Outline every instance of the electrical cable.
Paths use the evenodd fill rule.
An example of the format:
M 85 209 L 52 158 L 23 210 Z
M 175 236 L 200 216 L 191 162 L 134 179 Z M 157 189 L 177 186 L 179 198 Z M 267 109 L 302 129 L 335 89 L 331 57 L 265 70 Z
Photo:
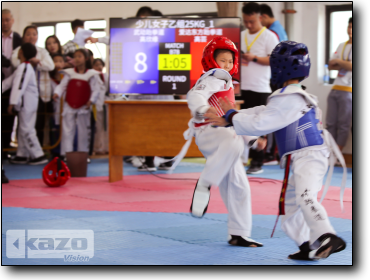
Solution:
M 199 179 L 183 178 L 166 178 L 153 173 L 155 172 L 149 170 L 147 165 L 139 158 L 138 158 L 141 162 L 143 167 L 152 175 L 161 179 L 170 180 L 192 180 L 196 181 Z M 258 178 L 248 177 L 248 181 L 251 182 L 257 182 L 261 184 L 265 182 L 270 182 L 276 184 L 281 184 L 281 180 L 272 179 L 264 178 Z
M 147 165 L 139 158 L 138 158 L 142 163 L 142 165 L 147 171 L 148 172 L 152 175 L 161 179 L 168 180 L 189 180 L 196 181 L 199 179 L 183 178 L 167 178 L 154 174 L 154 172 L 149 170 Z

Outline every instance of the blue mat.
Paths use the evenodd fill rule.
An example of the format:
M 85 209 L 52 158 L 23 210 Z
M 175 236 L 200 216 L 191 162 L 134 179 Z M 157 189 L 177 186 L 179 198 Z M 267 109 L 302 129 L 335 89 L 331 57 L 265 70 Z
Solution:
M 265 247 L 257 248 L 246 248 L 227 245 L 227 214 L 207 214 L 201 219 L 193 218 L 187 213 L 161 213 L 98 211 L 52 210 L 3 207 L 2 234 L 2 265 L 77 265 L 81 264 L 98 265 L 352 265 L 352 220 L 329 218 L 338 235 L 347 241 L 347 249 L 326 259 L 314 262 L 302 261 L 295 261 L 287 259 L 288 255 L 297 251 L 295 244 L 280 229 L 279 224 L 273 238 L 270 237 L 276 216 L 260 215 L 253 215 L 253 238 L 263 243 Z M 94 231 L 94 257 L 87 262 L 66 262 L 62 259 L 36 259 L 30 258 L 18 259 L 6 257 L 6 231 L 15 229 L 88 229 Z
M 8 178 L 11 180 L 24 179 L 40 179 L 44 165 L 37 166 L 23 165 L 12 165 L 4 161 L 4 169 Z M 109 176 L 109 167 L 107 157 L 102 159 L 92 159 L 90 164 L 88 164 L 88 170 L 87 177 Z M 277 166 L 264 166 L 263 168 L 264 172 L 257 175 L 247 175 L 253 177 L 266 178 L 270 179 L 283 180 L 284 174 L 284 170 Z M 204 164 L 197 163 L 181 162 L 174 172 L 175 174 L 200 172 L 204 169 Z M 338 167 L 334 167 L 334 171 L 331 183 L 331 186 L 340 186 L 342 178 L 342 168 Z M 130 164 L 124 163 L 124 176 L 150 174 L 147 172 L 140 172 Z M 346 188 L 352 188 L 352 168 L 347 168 L 347 179 Z M 154 174 L 166 174 L 166 171 L 158 171 Z

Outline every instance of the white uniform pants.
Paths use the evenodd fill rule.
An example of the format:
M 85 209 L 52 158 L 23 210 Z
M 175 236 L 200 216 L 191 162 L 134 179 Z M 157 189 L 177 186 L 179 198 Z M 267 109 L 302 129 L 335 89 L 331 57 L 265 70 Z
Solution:
M 286 214 L 282 216 L 281 226 L 284 232 L 299 246 L 304 242 L 309 240 L 311 245 L 322 235 L 326 233 L 331 233 L 336 234 L 329 220 L 325 209 L 317 200 L 317 193 L 322 189 L 324 175 L 326 174 L 328 166 L 328 158 L 324 155 L 322 151 L 316 150 L 309 150 L 292 154 L 292 163 L 291 170 L 293 174 L 289 179 L 286 193 L 285 212 Z
M 70 112 L 63 114 L 62 127 L 61 153 L 64 157 L 66 153 L 73 151 L 73 145 L 76 129 L 76 125 L 77 127 L 78 151 L 89 152 L 90 134 L 91 134 L 90 123 L 90 111 L 87 113 L 79 114 Z
M 104 114 L 105 112 L 106 111 L 102 110 L 97 112 L 96 129 L 94 145 L 94 151 L 97 152 L 108 152 L 108 131 L 104 130 Z
M 196 143 L 199 149 L 207 160 L 204 169 L 201 174 L 200 180 L 208 183 L 213 186 L 218 186 L 223 200 L 228 211 L 228 233 L 232 235 L 245 236 L 250 237 L 252 226 L 251 197 L 249 184 L 244 167 L 241 160 L 241 156 L 244 150 L 244 142 L 241 136 L 237 136 L 233 128 L 213 128 L 209 125 L 195 130 Z
M 37 112 L 26 112 L 21 110 L 18 115 L 19 120 L 18 129 L 18 140 L 17 157 L 29 157 L 32 159 L 40 157 L 44 155 L 43 151 L 37 137 L 35 128 L 36 118 Z

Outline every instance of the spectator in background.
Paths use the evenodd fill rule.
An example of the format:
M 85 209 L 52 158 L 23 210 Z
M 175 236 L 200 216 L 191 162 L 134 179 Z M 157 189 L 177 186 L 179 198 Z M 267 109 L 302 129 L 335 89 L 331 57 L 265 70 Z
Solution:
M 77 66 L 73 69 L 69 69 L 63 70 L 64 76 L 59 85 L 54 90 L 53 100 L 59 99 L 63 96 L 65 96 L 65 100 L 63 108 L 62 136 L 61 149 L 61 156 L 65 157 L 67 153 L 73 151 L 73 144 L 76 130 L 77 128 L 78 151 L 89 152 L 90 136 L 90 123 L 91 105 L 96 103 L 99 93 L 101 81 L 96 70 L 92 70 L 88 53 L 85 49 L 77 49 L 74 54 L 74 59 Z
M 13 50 L 20 46 L 22 43 L 22 39 L 20 35 L 12 30 L 12 27 L 14 23 L 14 19 L 12 13 L 11 15 L 11 11 L 7 9 L 3 9 L 2 12 L 2 60 L 4 55 L 4 59 L 10 60 L 12 55 Z M 13 69 L 10 64 L 9 66 L 5 67 L 2 66 L 2 73 L 4 74 L 4 78 L 6 78 L 10 76 L 13 72 Z
M 95 137 L 94 137 L 96 129 L 96 119 L 97 113 L 96 104 L 93 104 L 90 116 L 91 120 L 90 124 L 91 133 L 90 131 L 91 138 L 90 136 L 89 152 L 89 156 L 91 156 L 93 152 Z M 86 49 L 90 61 L 91 69 L 94 61 L 94 56 L 93 52 L 89 49 Z M 90 159 L 87 161 L 90 162 Z
M 275 19 L 272 10 L 270 6 L 266 4 L 262 4 L 260 5 L 261 17 L 261 21 L 262 25 L 266 27 L 271 31 L 276 34 L 277 37 L 280 43 L 282 41 L 287 41 L 288 39 L 286 32 L 284 28 L 280 23 L 279 21 Z
M 152 16 L 161 17 L 163 17 L 163 14 L 158 10 L 153 10 L 152 12 Z
M 45 47 L 48 51 L 51 56 L 55 54 L 64 54 L 63 48 L 60 43 L 59 39 L 54 35 L 48 36 L 45 42 Z M 65 64 L 64 62 L 64 67 L 66 68 L 70 68 L 74 66 L 73 57 L 69 56 L 64 56 Z
M 30 43 L 37 47 L 36 48 L 37 52 L 36 56 L 30 59 L 29 61 L 35 70 L 37 84 L 39 92 L 39 100 L 36 124 L 37 136 L 41 145 L 44 146 L 44 129 L 47 128 L 48 130 L 48 124 L 47 115 L 53 113 L 53 106 L 51 97 L 52 93 L 50 85 L 50 80 L 49 71 L 52 71 L 54 68 L 54 64 L 52 59 L 50 55 L 46 49 L 36 46 L 36 43 L 38 39 L 37 27 L 32 25 L 26 27 L 23 32 L 23 38 L 22 36 L 23 43 Z M 12 58 L 12 64 L 15 68 L 20 65 L 20 61 L 18 58 L 18 53 L 21 47 L 19 47 L 13 51 Z
M 37 165 L 47 163 L 48 161 L 36 136 L 35 125 L 39 96 L 33 63 L 30 62 L 36 56 L 37 50 L 34 44 L 30 42 L 26 43 L 23 43 L 17 53 L 20 63 L 14 73 L 2 82 L 2 91 L 12 87 L 8 111 L 9 114 L 16 113 L 18 114 L 19 120 L 18 132 L 19 132 L 17 152 L 15 157 L 10 160 L 11 163 L 16 164 L 24 164 Z
M 107 110 L 106 104 L 104 104 L 107 97 L 107 93 L 109 93 L 108 82 L 108 74 L 102 72 L 105 65 L 102 59 L 98 58 L 99 59 L 94 59 L 93 65 L 93 69 L 100 72 L 100 78 L 102 81 L 101 88 L 98 99 L 96 103 L 96 113 L 95 111 L 96 119 L 96 129 L 95 138 L 93 134 L 92 135 L 95 139 L 94 144 L 95 142 L 94 148 L 95 154 L 99 155 L 103 155 L 108 153 L 108 140 L 107 125 L 107 121 L 106 123 L 107 118 L 106 114 Z
M 9 183 L 9 179 L 6 177 L 5 172 L 2 164 L 2 168 L 1 183 L 4 184 Z M 11 66 L 10 60 L 6 59 L 6 57 L 4 56 L 2 56 L 2 62 L 1 62 L 3 67 L 7 67 Z M 3 153 L 4 139 L 5 138 L 1 137 L 1 143 L 2 155 L 2 159 L 5 159 L 6 157 Z M 2 82 L 5 78 L 3 72 L 1 74 L 1 80 Z M 6 103 L 3 99 L 2 104 L 2 105 L 5 104 L 9 103 L 7 99 L 7 101 Z
M 266 4 L 260 4 L 261 14 L 261 21 L 262 25 L 266 27 L 276 35 L 279 41 L 279 42 L 288 40 L 288 38 L 285 30 L 278 20 L 275 19 L 272 10 L 270 6 Z M 268 143 L 266 147 L 264 159 L 264 165 L 274 165 L 278 164 L 277 158 L 279 157 L 277 151 L 275 138 L 273 133 L 267 135 Z M 274 85 L 270 83 L 271 91 L 273 92 L 278 89 Z
M 51 80 L 51 84 L 52 92 L 54 92 L 56 87 L 59 85 L 64 75 L 60 72 L 65 66 L 65 57 L 60 53 L 58 52 L 54 54 L 53 53 L 52 58 L 55 66 L 54 70 L 49 73 Z M 60 129 L 61 103 L 60 99 L 56 99 L 58 100 L 53 100 L 54 116 L 51 120 L 51 125 L 52 129 L 50 135 L 51 141 L 50 145 L 54 145 L 58 140 L 60 136 Z M 60 156 L 60 144 L 55 148 L 51 150 L 53 157 Z
M 80 46 L 71 40 L 70 40 L 65 44 L 63 46 L 63 54 L 73 59 L 74 52 L 78 49 L 82 47 Z M 73 21 L 72 20 L 71 25 L 72 31 L 74 35 L 76 35 L 78 28 L 84 28 L 84 21 L 77 19 Z M 68 61 L 66 65 L 66 68 L 74 67 L 74 63 L 72 59 L 71 61 Z
M 7 9 L 3 9 L 2 12 L 2 64 L 1 72 L 2 80 L 8 77 L 13 73 L 14 69 L 11 65 L 11 58 L 13 50 L 20 46 L 22 42 L 22 39 L 20 35 L 12 30 L 12 27 L 14 23 L 14 19 L 11 11 Z M 2 122 L 1 131 L 1 136 L 2 148 L 10 148 L 11 137 L 15 116 L 7 114 L 7 109 L 9 105 L 9 97 L 11 92 L 11 88 L 2 94 L 1 102 Z M 2 157 L 3 159 L 7 157 L 7 153 L 2 153 Z
M 329 70 L 339 70 L 338 74 L 334 82 L 331 92 L 329 93 L 328 100 L 326 121 L 327 129 L 332 135 L 341 150 L 342 150 L 346 143 L 351 125 L 352 119 L 352 16 L 348 23 L 347 32 L 349 37 L 348 41 L 340 44 L 329 62 L 328 66 Z
M 241 58 L 242 62 L 241 71 L 241 97 L 244 102 L 241 106 L 241 109 L 246 109 L 257 106 L 266 105 L 267 98 L 271 93 L 270 83 L 271 71 L 269 65 L 270 55 L 272 51 L 279 42 L 275 34 L 261 25 L 261 12 L 260 5 L 254 2 L 250 2 L 242 7 L 244 25 L 248 29 L 241 32 Z M 247 171 L 247 174 L 258 174 L 263 172 L 262 167 L 264 159 L 264 151 L 250 150 L 250 156 L 252 159 L 251 164 Z
M 49 53 L 51 56 L 57 54 L 62 54 L 63 52 L 63 50 L 59 40 L 56 35 L 52 35 L 48 37 L 47 38 L 45 42 L 45 48 Z
M 139 9 L 137 12 L 136 17 L 139 18 L 144 18 L 150 16 L 155 16 L 153 15 L 153 11 L 150 7 L 146 6 L 144 6 L 140 8 Z M 161 13 L 157 10 L 156 12 L 157 12 Z

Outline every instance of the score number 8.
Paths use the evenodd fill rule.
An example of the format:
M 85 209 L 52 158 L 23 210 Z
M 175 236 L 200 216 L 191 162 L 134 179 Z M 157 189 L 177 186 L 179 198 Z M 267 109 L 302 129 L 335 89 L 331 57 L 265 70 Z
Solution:
M 136 63 L 135 62 L 134 68 L 137 73 L 142 73 L 146 72 L 148 67 L 146 63 L 147 57 L 145 53 L 141 52 L 139 53 L 137 53 L 135 57 Z M 141 67 L 138 66 L 142 65 L 141 66 Z M 140 69 L 141 68 L 143 69 Z

